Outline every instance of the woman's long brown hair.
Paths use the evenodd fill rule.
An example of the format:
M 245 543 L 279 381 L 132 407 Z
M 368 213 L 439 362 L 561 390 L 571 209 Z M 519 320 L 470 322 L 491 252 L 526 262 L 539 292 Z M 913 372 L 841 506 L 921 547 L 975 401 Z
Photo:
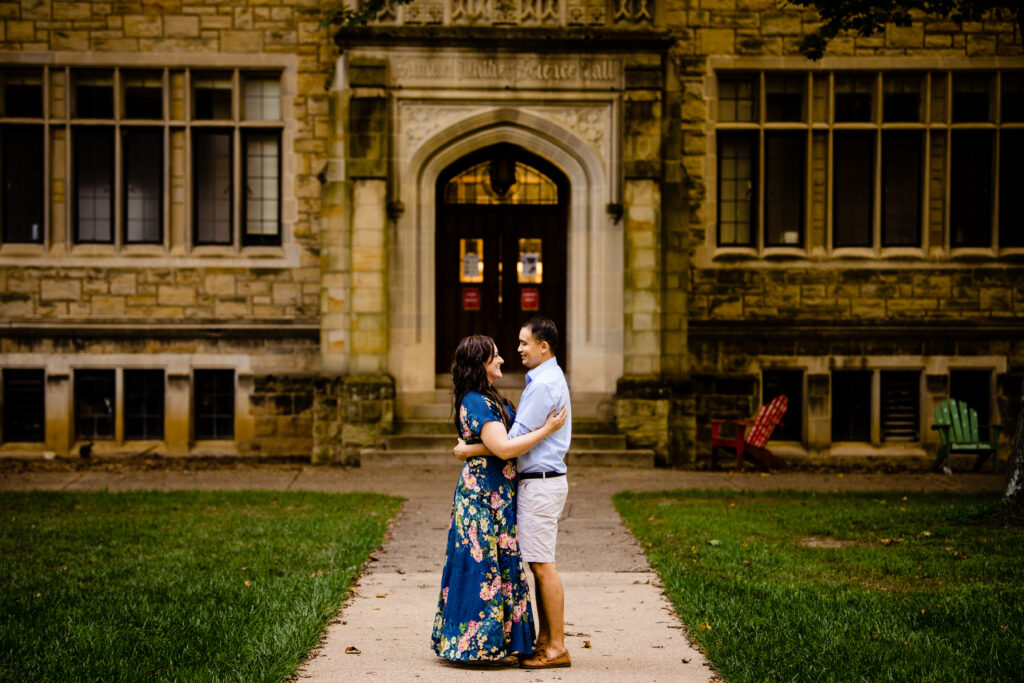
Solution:
M 506 431 L 512 426 L 504 407 L 512 407 L 511 402 L 500 394 L 488 381 L 485 364 L 492 360 L 496 353 L 496 345 L 491 337 L 480 335 L 472 335 L 461 340 L 456 350 L 451 368 L 453 387 L 452 394 L 453 400 L 454 422 L 458 434 L 459 430 L 459 409 L 463 399 L 470 391 L 475 391 L 494 400 L 501 409 L 501 418 Z

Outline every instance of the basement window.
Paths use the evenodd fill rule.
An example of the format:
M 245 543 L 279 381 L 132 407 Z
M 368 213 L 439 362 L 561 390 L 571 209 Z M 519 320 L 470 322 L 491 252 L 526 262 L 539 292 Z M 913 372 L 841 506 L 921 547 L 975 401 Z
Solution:
M 3 442 L 43 442 L 45 438 L 45 371 L 41 369 L 5 369 L 3 373 Z

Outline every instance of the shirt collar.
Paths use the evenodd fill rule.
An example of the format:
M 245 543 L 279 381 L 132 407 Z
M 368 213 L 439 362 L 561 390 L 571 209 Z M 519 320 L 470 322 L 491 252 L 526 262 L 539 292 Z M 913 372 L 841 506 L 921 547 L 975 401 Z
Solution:
M 546 366 L 548 366 L 553 363 L 557 365 L 557 358 L 553 357 L 542 363 L 526 373 L 526 384 L 528 385 L 540 374 L 545 371 Z

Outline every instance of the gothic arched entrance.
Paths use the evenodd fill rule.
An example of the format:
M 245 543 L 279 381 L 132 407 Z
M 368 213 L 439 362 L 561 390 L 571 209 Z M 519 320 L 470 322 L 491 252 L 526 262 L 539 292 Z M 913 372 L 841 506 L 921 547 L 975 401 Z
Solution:
M 436 372 L 447 373 L 458 341 L 469 334 L 483 334 L 493 337 L 506 361 L 506 371 L 520 369 L 515 350 L 521 324 L 535 314 L 551 318 L 563 333 L 558 355 L 562 366 L 568 368 L 565 343 L 567 284 L 567 232 L 569 183 L 565 175 L 551 163 L 515 145 L 503 143 L 481 149 L 452 164 L 439 175 L 436 187 Z

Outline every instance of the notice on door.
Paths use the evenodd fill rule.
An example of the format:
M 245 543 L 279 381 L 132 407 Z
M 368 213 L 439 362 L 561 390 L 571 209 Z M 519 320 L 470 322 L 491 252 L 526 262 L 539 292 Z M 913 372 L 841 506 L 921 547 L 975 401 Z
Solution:
M 475 287 L 471 288 L 464 288 L 462 291 L 462 309 L 468 311 L 476 311 L 480 310 L 481 297 L 480 294 L 480 289 Z
M 538 288 L 523 288 L 521 291 L 521 310 L 526 311 L 535 311 L 539 309 L 539 292 Z

